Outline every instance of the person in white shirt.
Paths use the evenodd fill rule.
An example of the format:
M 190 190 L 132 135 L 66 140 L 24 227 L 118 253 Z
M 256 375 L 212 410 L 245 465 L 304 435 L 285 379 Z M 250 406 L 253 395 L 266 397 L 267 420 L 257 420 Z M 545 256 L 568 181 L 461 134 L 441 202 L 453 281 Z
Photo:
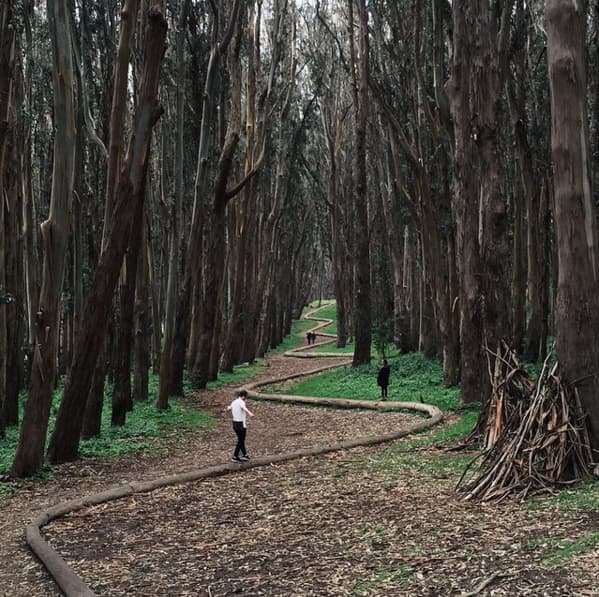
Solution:
M 230 461 L 237 462 L 241 462 L 249 460 L 245 444 L 245 440 L 247 428 L 246 415 L 253 416 L 253 414 L 247 407 L 245 403 L 247 396 L 247 390 L 240 390 L 237 394 L 237 398 L 226 408 L 232 412 L 233 426 L 234 431 L 237 437 L 237 442 L 234 454 Z

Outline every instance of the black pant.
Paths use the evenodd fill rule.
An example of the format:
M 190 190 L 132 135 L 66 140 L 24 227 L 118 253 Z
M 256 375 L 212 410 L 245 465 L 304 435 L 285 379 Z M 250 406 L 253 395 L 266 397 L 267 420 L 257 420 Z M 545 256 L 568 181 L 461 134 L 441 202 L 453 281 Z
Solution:
M 246 429 L 244 426 L 243 422 L 237 421 L 233 421 L 233 428 L 237 436 L 237 443 L 235 448 L 234 457 L 239 457 L 240 451 L 246 457 L 247 453 L 245 445 Z
M 387 388 L 389 386 L 385 385 L 381 385 L 381 395 L 383 398 L 387 398 L 388 395 Z

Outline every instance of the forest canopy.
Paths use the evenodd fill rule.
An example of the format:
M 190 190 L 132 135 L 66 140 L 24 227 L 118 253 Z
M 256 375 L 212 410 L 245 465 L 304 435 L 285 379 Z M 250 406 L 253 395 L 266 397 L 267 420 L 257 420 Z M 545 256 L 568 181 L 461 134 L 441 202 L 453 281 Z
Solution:
M 11 473 L 21 476 L 35 473 L 46 459 L 54 463 L 76 459 L 79 439 L 98 434 L 105 382 L 112 381 L 112 425 L 123 425 L 135 402 L 154 400 L 156 408 L 167 409 L 169 396 L 183 395 L 185 379 L 197 390 L 240 363 L 251 362 L 279 344 L 310 299 L 335 296 L 339 348 L 353 341 L 353 366 L 370 362 L 372 342 L 392 342 L 403 352 L 419 351 L 442 362 L 445 385 L 460 385 L 462 403 L 487 402 L 492 394 L 488 356 L 505 343 L 526 362 L 541 362 L 552 344 L 564 378 L 575 387 L 588 421 L 595 461 L 599 447 L 599 403 L 597 399 L 599 304 L 596 204 L 599 167 L 599 1 L 450 0 L 107 0 L 4 0 L 0 5 L 0 414 L 0 435 L 7 426 L 20 426 L 20 441 Z M 60 377 L 66 380 L 54 430 L 46 446 L 52 394 Z M 148 371 L 161 374 L 157 396 L 148 396 Z M 21 392 L 27 397 L 23 411 L 18 407 Z

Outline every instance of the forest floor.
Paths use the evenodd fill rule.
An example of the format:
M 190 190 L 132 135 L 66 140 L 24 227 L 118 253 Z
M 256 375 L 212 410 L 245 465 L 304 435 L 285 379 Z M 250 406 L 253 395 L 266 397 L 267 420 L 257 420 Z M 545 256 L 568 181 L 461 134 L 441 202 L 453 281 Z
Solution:
M 226 596 L 391 595 L 599 596 L 599 551 L 574 554 L 573 541 L 598 532 L 599 514 L 593 510 L 572 512 L 556 507 L 531 508 L 516 502 L 495 505 L 466 502 L 454 491 L 457 470 L 430 465 L 434 460 L 451 458 L 435 447 L 412 448 L 399 441 L 391 445 L 353 449 L 169 487 L 85 509 L 52 522 L 43 529 L 44 536 L 96 593 L 109 596 Z M 162 450 L 105 460 L 87 459 L 55 468 L 54 479 L 46 482 L 22 482 L 17 494 L 0 496 L 0 595 L 4 597 L 49 596 L 62 594 L 25 544 L 24 527 L 34 516 L 51 505 L 136 480 L 144 480 L 227 462 L 235 441 L 225 407 L 233 397 L 233 386 L 200 392 L 188 398 L 201 409 L 212 412 L 219 422 L 214 429 L 168 436 L 158 441 Z M 249 400 L 248 406 L 256 413 L 249 426 L 247 444 L 252 456 L 275 454 L 311 446 L 393 431 L 413 424 L 417 417 L 411 414 L 317 408 Z M 263 377 L 269 379 L 330 364 L 332 359 L 296 359 L 272 354 Z

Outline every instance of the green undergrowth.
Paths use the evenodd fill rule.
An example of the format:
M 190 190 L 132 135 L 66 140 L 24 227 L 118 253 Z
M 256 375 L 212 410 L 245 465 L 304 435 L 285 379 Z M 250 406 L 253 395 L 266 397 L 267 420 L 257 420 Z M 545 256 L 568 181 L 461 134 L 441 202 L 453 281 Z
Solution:
M 311 301 L 308 305 L 307 310 L 310 310 L 329 305 L 335 305 L 335 299 L 323 299 L 317 300 L 319 299 Z
M 127 416 L 126 424 L 122 427 L 114 427 L 110 426 L 111 410 L 110 401 L 105 398 L 102 416 L 102 431 L 99 437 L 81 441 L 80 448 L 81 455 L 85 457 L 108 457 L 117 456 L 125 453 L 143 450 L 156 451 L 156 446 L 152 439 L 162 437 L 175 431 L 179 433 L 189 430 L 200 428 L 210 429 L 215 425 L 216 421 L 210 414 L 194 409 L 178 399 L 171 397 L 169 401 L 169 408 L 163 411 L 156 410 L 153 403 L 153 394 L 150 394 L 150 401 L 136 403 L 133 410 Z
M 349 343 L 345 346 L 341 348 L 337 348 L 334 339 L 332 342 L 327 344 L 315 347 L 314 350 L 315 352 L 330 353 L 349 354 L 353 354 L 355 346 L 354 342 Z
M 159 377 L 150 373 L 149 384 L 149 398 L 147 402 L 136 402 L 132 411 L 127 414 L 126 425 L 119 427 L 111 427 L 111 402 L 112 386 L 109 382 L 105 384 L 101 434 L 95 438 L 80 441 L 80 453 L 82 457 L 92 457 L 99 458 L 115 456 L 130 452 L 156 449 L 152 439 L 167 435 L 175 431 L 179 432 L 197 428 L 211 428 L 215 423 L 213 417 L 194 408 L 175 398 L 170 397 L 168 410 L 158 411 L 153 405 L 159 382 Z M 6 437 L 0 440 L 0 474 L 8 473 L 14 457 L 19 435 L 18 427 L 9 427 L 6 432 Z M 51 409 L 48 432 L 48 439 L 53 431 L 63 389 L 61 384 L 54 393 Z M 52 474 L 49 466 L 41 476 Z M 20 402 L 21 413 L 24 401 Z
M 388 590 L 390 586 L 395 590 L 402 587 L 405 587 L 416 572 L 415 567 L 408 565 L 402 565 L 396 568 L 391 566 L 379 566 L 372 570 L 368 580 L 361 580 L 356 583 L 353 589 L 353 594 L 361 597 L 376 594 L 383 594 L 383 591 Z
M 438 362 L 425 358 L 420 352 L 400 355 L 389 356 L 388 360 L 391 370 L 389 390 L 389 400 L 424 402 L 435 405 L 443 410 L 453 410 L 457 408 L 459 397 L 459 387 L 447 388 L 442 385 L 442 370 Z M 293 383 L 286 391 L 287 394 L 296 395 L 367 400 L 380 400 L 380 389 L 376 383 L 378 365 L 374 361 L 369 364 L 354 368 L 349 365 Z
M 459 412 L 460 416 L 457 421 L 448 425 L 423 432 L 392 444 L 384 450 L 361 463 L 361 468 L 385 473 L 389 481 L 394 481 L 399 478 L 405 476 L 406 471 L 412 471 L 434 478 L 449 478 L 457 481 L 466 467 L 472 459 L 473 455 L 460 452 L 443 451 L 439 448 L 445 445 L 450 445 L 466 435 L 473 428 L 478 416 L 478 410 L 474 408 Z
M 595 478 L 560 491 L 552 495 L 537 496 L 528 502 L 528 509 L 535 511 L 557 510 L 565 512 L 576 513 L 590 512 L 594 516 L 599 507 L 599 480 Z M 543 559 L 549 567 L 558 567 L 566 564 L 574 556 L 584 554 L 599 548 L 599 532 L 594 531 L 577 538 L 557 539 L 550 537 L 537 538 L 531 541 L 527 548 L 533 550 L 543 550 L 544 554 Z
M 442 367 L 437 361 L 428 359 L 419 353 L 399 354 L 395 351 L 387 356 L 391 371 L 389 390 L 389 400 L 412 402 L 425 402 L 436 406 L 445 412 L 455 411 L 458 415 L 453 423 L 418 434 L 394 443 L 375 457 L 356 464 L 363 469 L 383 471 L 391 481 L 405 474 L 408 469 L 420 472 L 429 476 L 458 478 L 473 455 L 456 452 L 442 452 L 434 447 L 455 442 L 469 433 L 476 422 L 480 409 L 480 404 L 471 405 L 466 409 L 458 409 L 459 387 L 446 388 L 442 382 Z M 284 393 L 290 395 L 368 400 L 380 400 L 380 389 L 376 383 L 378 364 L 374 361 L 369 364 L 355 368 L 348 366 L 336 369 L 292 384 Z
M 332 323 L 325 327 L 317 331 L 324 332 L 332 334 L 337 334 L 336 311 L 336 303 L 330 303 L 323 307 L 318 312 L 313 314 L 313 317 L 317 318 L 328 319 L 332 320 Z M 317 325 L 317 322 L 312 321 L 311 326 Z
M 233 385 L 242 383 L 263 372 L 266 367 L 265 359 L 258 359 L 252 363 L 241 364 L 233 367 L 233 372 L 219 372 L 217 380 L 208 382 L 207 387 L 209 389 L 219 387 L 226 385 Z
M 559 538 L 559 539 L 548 537 L 532 539 L 526 543 L 524 547 L 526 551 L 533 552 L 542 552 L 542 559 L 549 568 L 557 568 L 568 564 L 571 559 L 575 556 L 585 554 L 595 550 L 599 545 L 599 532 L 593 532 L 576 538 Z
M 544 509 L 548 507 L 553 507 L 565 511 L 592 510 L 596 511 L 599 510 L 599 480 L 594 478 L 582 483 L 562 490 L 558 493 L 551 495 L 538 496 L 531 500 L 528 504 L 529 509 L 534 510 Z
M 281 353 L 296 347 L 305 343 L 305 338 L 301 335 L 314 327 L 315 323 L 312 321 L 302 319 L 300 320 L 293 320 L 290 334 L 284 338 L 282 343 L 275 348 L 270 350 L 268 354 L 274 354 Z
M 353 354 L 355 345 L 353 341 L 347 343 L 345 347 L 337 348 L 335 344 L 335 339 L 331 343 L 315 347 L 313 351 L 320 352 L 334 352 L 342 354 Z M 385 358 L 390 359 L 399 356 L 398 350 L 392 345 L 387 347 L 385 354 Z M 383 356 L 378 352 L 374 343 L 374 341 L 371 346 L 371 355 L 377 355 L 377 360 Z

